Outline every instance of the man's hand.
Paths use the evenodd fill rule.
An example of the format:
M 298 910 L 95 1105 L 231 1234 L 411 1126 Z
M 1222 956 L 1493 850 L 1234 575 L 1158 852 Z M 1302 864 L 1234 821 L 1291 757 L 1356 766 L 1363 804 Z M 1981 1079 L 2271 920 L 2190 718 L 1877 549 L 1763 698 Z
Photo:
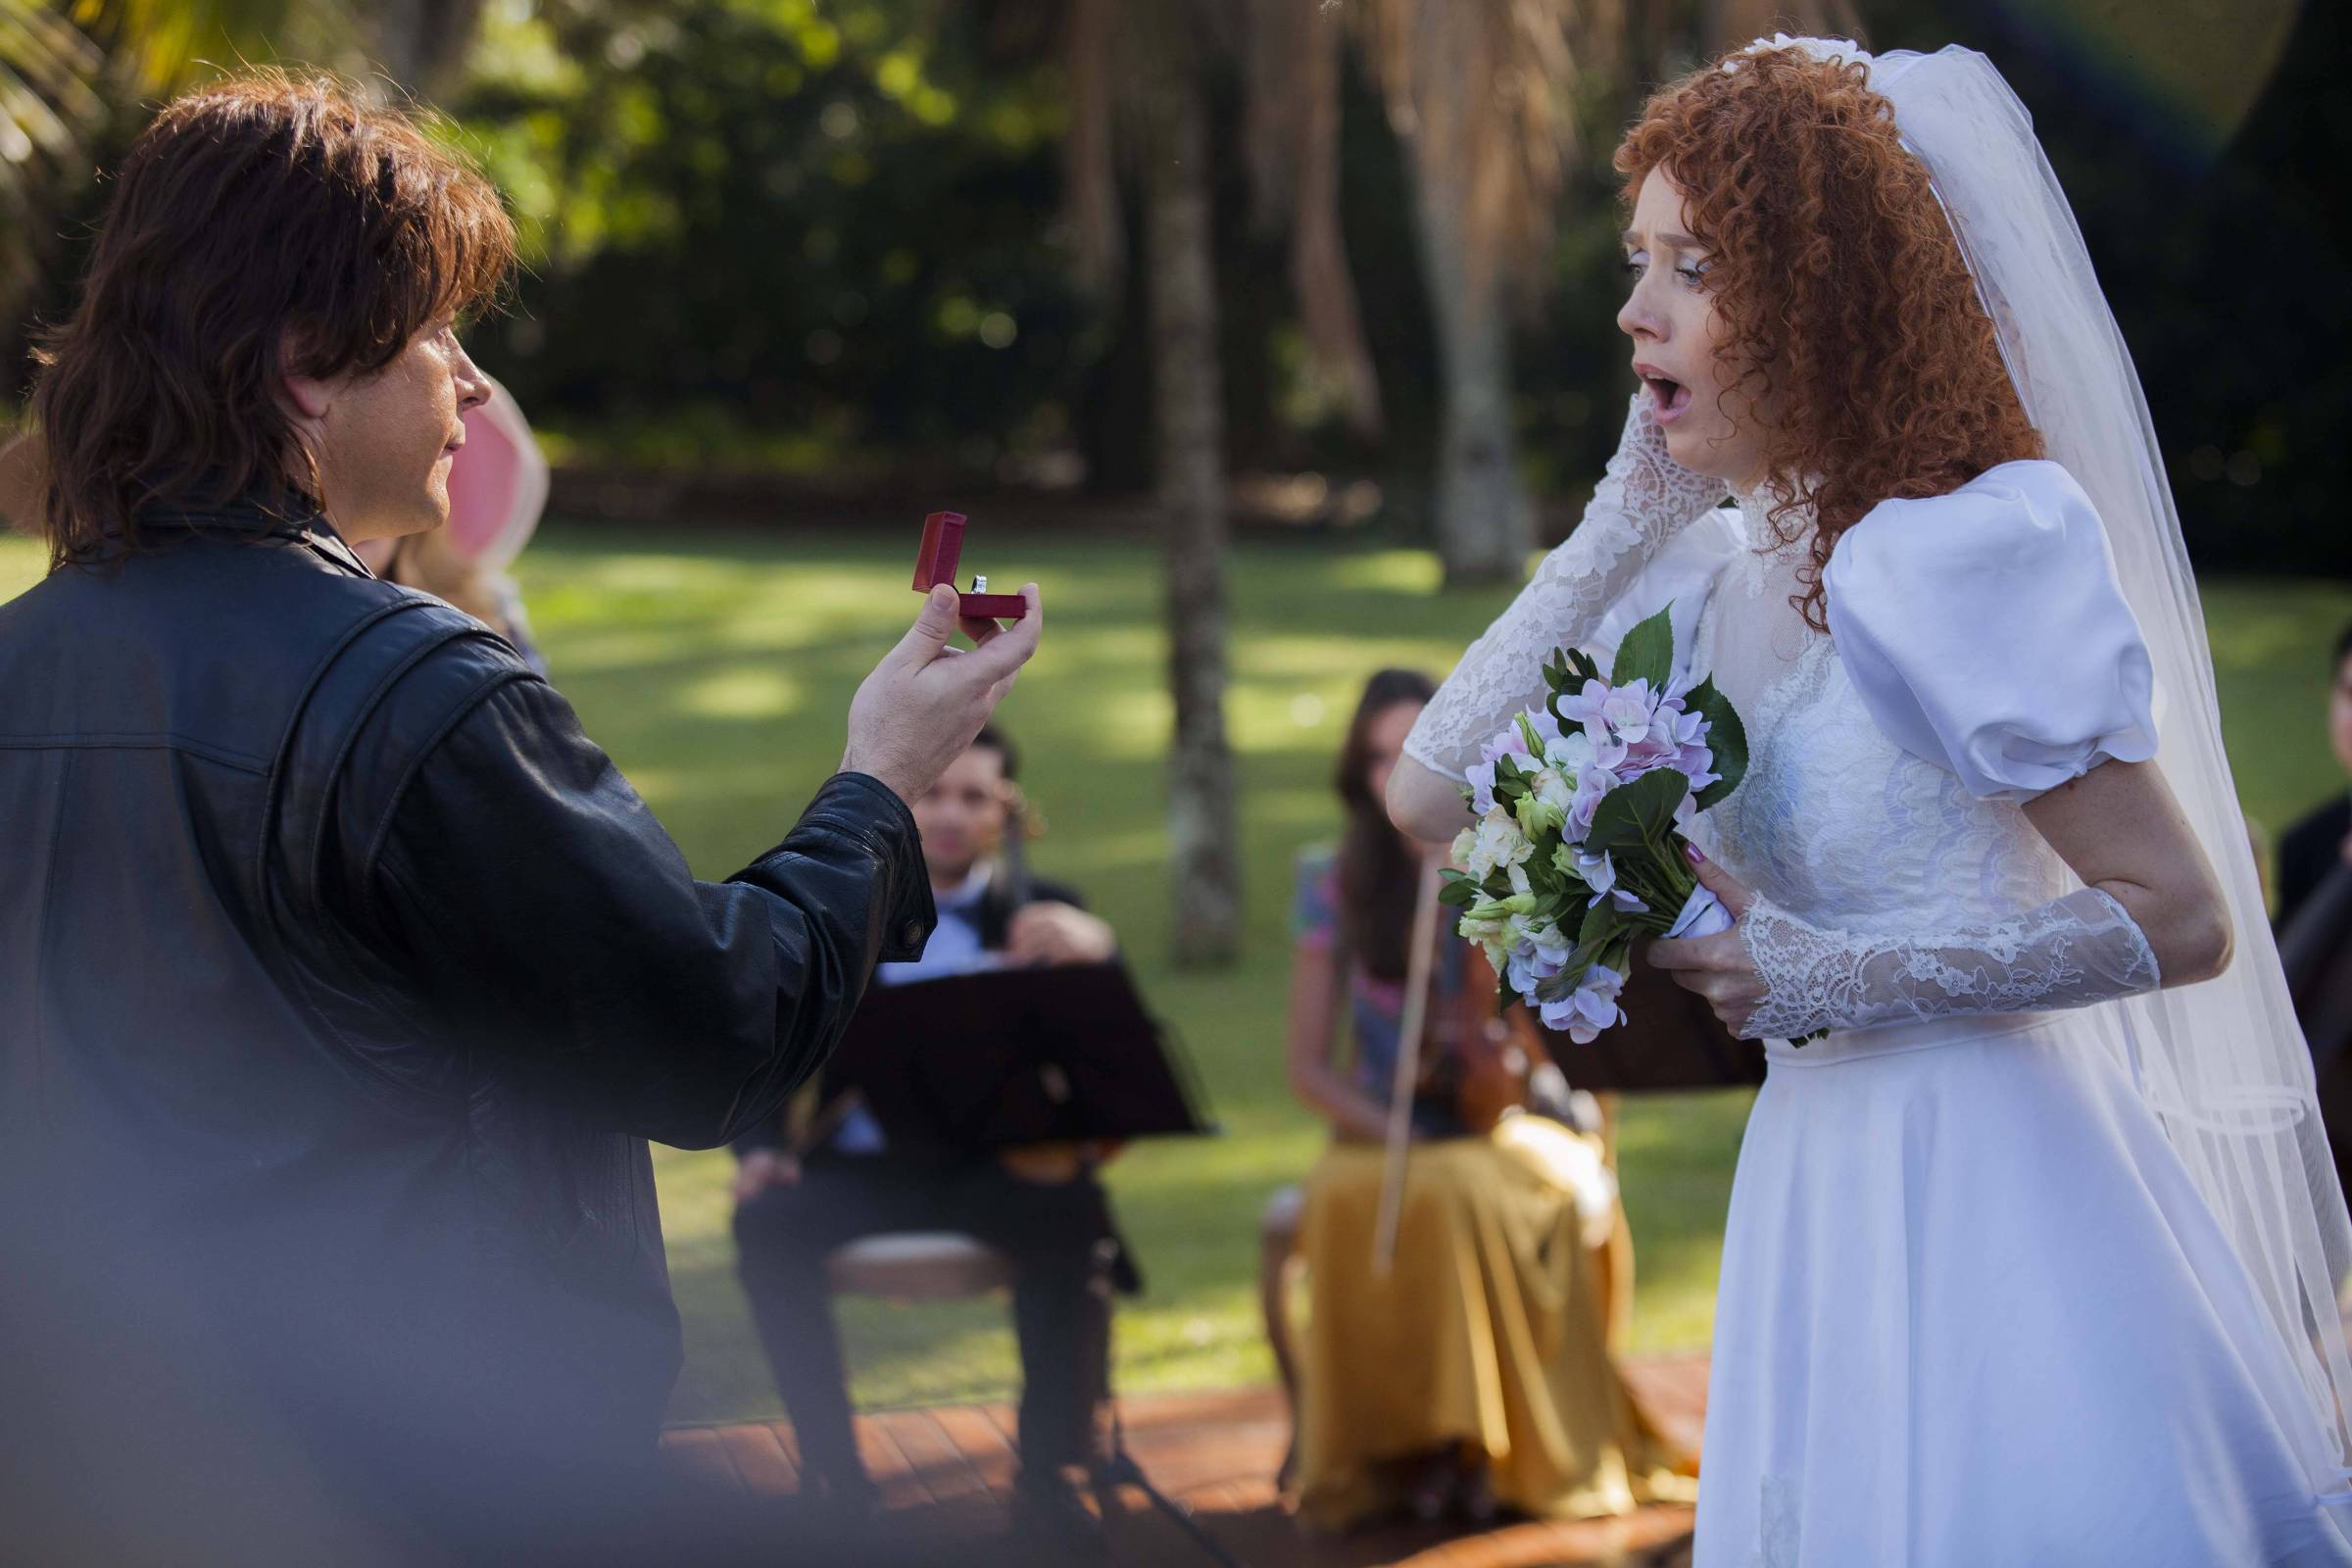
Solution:
M 1060 964 L 1102 962 L 1111 957 L 1116 950 L 1116 937 L 1108 923 L 1070 905 L 1051 901 L 1028 904 L 1013 914 L 1009 925 L 1005 951 L 1010 961 L 1017 964 Z
M 1028 612 L 1008 630 L 990 620 L 963 620 L 960 626 L 978 646 L 967 652 L 947 646 L 957 625 L 956 590 L 945 584 L 932 589 L 915 623 L 859 687 L 851 704 L 842 771 L 863 772 L 880 780 L 910 805 L 921 798 L 971 742 L 1036 650 L 1042 629 L 1041 598 L 1036 583 L 1022 589 Z
M 751 1200 L 769 1187 L 796 1185 L 802 1175 L 799 1161 L 777 1150 L 761 1149 L 747 1153 L 740 1162 L 733 1185 L 733 1197 L 738 1203 Z

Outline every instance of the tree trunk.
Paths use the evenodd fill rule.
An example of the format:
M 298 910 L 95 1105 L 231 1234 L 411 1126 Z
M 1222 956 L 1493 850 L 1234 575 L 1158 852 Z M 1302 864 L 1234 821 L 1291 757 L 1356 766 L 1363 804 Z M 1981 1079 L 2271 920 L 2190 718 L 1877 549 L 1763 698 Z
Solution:
M 377 65 L 401 91 L 428 102 L 447 86 L 465 58 L 478 24 L 483 0 L 377 0 L 371 8 Z
M 1242 923 L 1235 773 L 1224 722 L 1226 607 L 1223 576 L 1227 524 L 1205 112 L 1197 69 L 1163 60 L 1146 89 L 1152 125 L 1144 162 L 1152 322 L 1154 344 L 1159 499 L 1165 526 L 1167 612 L 1175 729 L 1170 786 L 1171 865 L 1175 896 L 1174 957 L 1183 967 L 1222 966 L 1237 956 Z
M 1508 340 L 1499 284 L 1494 276 L 1479 277 L 1472 265 L 1462 192 L 1421 170 L 1415 206 L 1441 361 L 1442 426 L 1434 523 L 1446 585 L 1520 579 L 1533 542 L 1532 508 L 1516 470 Z

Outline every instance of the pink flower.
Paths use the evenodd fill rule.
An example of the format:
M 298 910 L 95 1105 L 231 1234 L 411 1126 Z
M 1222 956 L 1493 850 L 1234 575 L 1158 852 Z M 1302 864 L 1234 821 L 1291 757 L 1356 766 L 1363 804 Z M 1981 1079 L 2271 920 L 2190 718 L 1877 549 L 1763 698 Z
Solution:
M 1466 780 L 1472 789 L 1471 808 L 1474 813 L 1482 817 L 1494 808 L 1495 762 L 1494 759 L 1485 759 L 1465 769 Z
M 1639 912 L 1646 910 L 1647 905 L 1636 895 L 1616 885 L 1616 874 L 1613 859 L 1606 854 L 1592 858 L 1579 852 L 1575 860 L 1577 870 L 1593 895 L 1587 906 L 1597 906 L 1605 896 L 1622 912 Z
M 1697 938 L 1716 934 L 1731 929 L 1734 922 L 1729 910 L 1705 885 L 1696 886 L 1665 935 L 1669 938 Z
M 1547 1029 L 1566 1030 L 1577 1044 L 1589 1044 L 1603 1029 L 1623 1023 L 1626 1017 L 1617 1000 L 1626 976 L 1597 962 L 1588 966 L 1577 991 L 1567 998 L 1541 1004 L 1538 1013 Z
M 1559 973 L 1571 952 L 1569 947 L 1531 939 L 1520 944 L 1510 956 L 1507 970 L 1509 985 L 1524 997 L 1532 997 L 1540 983 Z M 1548 933 L 1556 937 L 1556 930 Z
M 1604 680 L 1591 679 L 1576 694 L 1562 693 L 1555 701 L 1561 718 L 1567 722 L 1584 725 L 1590 735 L 1611 694 L 1611 688 Z
M 1657 717 L 1658 696 L 1651 691 L 1646 679 L 1638 679 L 1611 692 L 1603 702 L 1598 718 L 1608 726 L 1618 744 L 1631 748 L 1648 740 Z M 1671 728 L 1666 733 L 1671 744 Z
M 1574 796 L 1568 811 L 1564 834 L 1570 843 L 1582 843 L 1590 830 L 1593 815 L 1605 795 L 1622 781 L 1617 774 L 1596 760 L 1584 767 L 1577 775 Z
M 1471 805 L 1474 814 L 1484 817 L 1495 805 L 1494 793 L 1497 763 L 1505 757 L 1515 758 L 1524 768 L 1533 771 L 1539 760 L 1529 753 L 1516 720 L 1481 746 L 1480 760 L 1465 769 L 1465 777 L 1473 792 Z

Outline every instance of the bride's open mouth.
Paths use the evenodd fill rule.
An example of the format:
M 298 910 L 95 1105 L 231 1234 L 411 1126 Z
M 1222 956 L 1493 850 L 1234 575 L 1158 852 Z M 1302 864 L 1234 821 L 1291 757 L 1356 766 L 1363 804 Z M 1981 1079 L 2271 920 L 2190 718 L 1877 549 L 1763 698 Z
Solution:
M 1659 424 L 1670 424 L 1686 411 L 1691 400 L 1691 390 L 1688 385 L 1664 376 L 1644 371 L 1642 377 L 1653 400 L 1653 412 Z

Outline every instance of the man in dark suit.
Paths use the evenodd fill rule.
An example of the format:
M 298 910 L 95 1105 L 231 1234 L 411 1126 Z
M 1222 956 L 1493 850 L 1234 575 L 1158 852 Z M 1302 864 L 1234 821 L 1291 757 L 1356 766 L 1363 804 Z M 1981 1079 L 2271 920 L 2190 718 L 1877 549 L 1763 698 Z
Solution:
M 2298 821 L 2281 839 L 2278 857 L 2278 924 L 2282 931 L 2330 870 L 2352 858 L 2347 843 L 2352 840 L 2352 790 L 2339 789 L 2328 801 Z M 2334 645 L 2328 729 L 2335 758 L 2348 776 L 2352 776 L 2352 626 L 2347 626 Z
M 829 1055 L 878 960 L 917 956 L 934 919 L 910 809 L 981 725 L 1037 642 L 1037 613 L 952 658 L 956 600 L 942 590 L 852 700 L 842 765 L 791 829 L 722 884 L 701 881 L 564 700 L 490 628 L 432 597 L 375 579 L 351 546 L 441 527 L 463 413 L 488 394 L 456 330 L 511 265 L 513 232 L 495 191 L 399 114 L 368 109 L 333 83 L 265 74 L 229 80 L 168 105 L 117 170 L 76 309 L 49 340 L 37 399 L 49 577 L 0 609 L 0 1513 L 13 1560 L 69 1562 L 583 1561 L 623 1554 L 681 1351 L 645 1141 L 712 1148 L 765 1119 Z
M 1107 1303 L 1099 1282 L 1103 1244 L 1118 1242 L 1089 1151 L 1032 1151 L 976 1158 L 891 1148 L 872 1117 L 853 1107 L 804 1160 L 789 1152 L 792 1131 L 781 1117 L 740 1141 L 735 1223 L 741 1276 L 799 1443 L 809 1489 L 842 1513 L 870 1508 L 873 1490 L 858 1457 L 826 1275 L 829 1254 L 858 1238 L 904 1231 L 962 1231 L 1009 1255 L 1014 1267 L 1013 1312 L 1025 1377 L 1018 1421 L 1022 1467 L 1014 1511 L 1028 1523 L 1064 1535 L 1086 1529 L 1069 1472 L 1094 1458 L 1093 1411 L 1106 1386 Z M 876 983 L 900 984 L 1002 965 L 1099 962 L 1114 956 L 1115 936 L 1069 889 L 1041 881 L 1018 887 L 1001 848 L 1017 832 L 1017 758 L 1010 740 L 988 727 L 913 807 L 940 924 L 919 961 L 882 964 Z

